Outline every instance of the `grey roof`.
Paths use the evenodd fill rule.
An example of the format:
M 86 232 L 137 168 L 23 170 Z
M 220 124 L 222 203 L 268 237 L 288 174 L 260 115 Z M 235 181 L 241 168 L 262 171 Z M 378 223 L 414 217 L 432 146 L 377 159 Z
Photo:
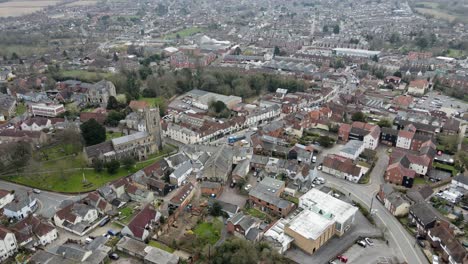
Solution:
M 383 192 L 385 196 L 387 196 L 394 192 L 394 189 L 392 185 L 388 183 L 385 183 L 381 185 L 381 189 Z
M 177 179 L 183 176 L 186 172 L 192 168 L 192 165 L 190 160 L 187 160 L 179 166 L 173 171 L 172 175 L 174 175 Z
M 425 202 L 418 202 L 410 207 L 410 212 L 415 216 L 425 225 L 437 220 L 437 215 L 433 213 L 433 211 L 428 207 L 432 206 L 430 205 Z
M 132 134 L 112 139 L 112 143 L 114 146 L 117 145 L 123 144 L 136 140 L 144 138 L 148 136 L 148 134 L 146 131 L 143 131 Z
M 15 195 L 15 199 L 4 207 L 4 209 L 7 209 L 13 212 L 17 212 L 21 210 L 26 207 L 29 207 L 29 205 L 33 200 L 30 199 L 28 195 L 23 193 L 23 194 L 18 193 Z
M 81 248 L 79 245 L 75 244 L 63 244 L 56 249 L 55 253 L 69 259 L 77 261 L 82 261 L 85 256 L 90 251 Z
M 255 189 L 262 192 L 268 193 L 277 194 L 281 187 L 285 185 L 285 182 L 280 180 L 275 179 L 270 177 L 265 177 L 261 182 L 257 184 L 254 189 Z
M 61 257 L 63 256 L 58 256 L 52 253 L 43 250 L 39 250 L 29 259 L 28 263 L 35 264 L 74 264 L 77 262 L 72 260 Z
M 181 164 L 185 162 L 190 160 L 184 153 L 180 152 L 178 153 L 166 158 L 165 159 L 169 165 L 173 168 L 175 168 Z
M 227 145 L 223 145 L 218 151 L 211 156 L 205 164 L 204 176 L 210 178 L 216 178 L 217 180 L 226 181 L 229 173 L 231 170 L 233 158 L 233 154 L 231 149 Z
M 217 188 L 221 187 L 221 184 L 217 182 L 216 182 L 205 181 L 201 183 L 201 188 L 211 188 L 209 189 Z
M 87 154 L 88 158 L 97 157 L 102 154 L 104 154 L 110 152 L 114 150 L 114 148 L 112 144 L 112 141 L 106 141 L 95 145 L 89 146 L 85 148 L 86 156 Z
M 250 241 L 255 241 L 257 238 L 260 232 L 260 229 L 256 228 L 256 227 L 252 228 L 251 228 L 245 236 L 246 239 Z
M 233 175 L 242 176 L 240 177 L 245 177 L 249 170 L 247 169 L 250 165 L 250 160 L 248 159 L 244 159 L 238 163 L 234 169 L 232 173 Z M 244 172 L 247 171 L 247 173 Z
M 249 196 L 250 196 L 254 197 L 271 204 L 277 207 L 278 208 L 287 208 L 292 205 L 291 204 L 290 202 L 280 198 L 270 193 L 261 191 L 256 188 L 254 188 L 249 192 Z
M 177 264 L 179 261 L 179 257 L 175 255 L 161 249 L 153 247 L 151 247 L 149 251 L 146 255 L 144 259 L 146 264 L 147 263 L 166 264 Z
M 463 184 L 468 185 L 468 176 L 466 175 L 460 174 L 456 176 L 452 179 Z
M 268 163 L 269 157 L 266 156 L 256 155 L 255 154 L 252 156 L 251 163 L 257 164 L 261 164 L 266 165 Z
M 405 203 L 409 204 L 409 200 L 408 202 L 399 192 L 392 192 L 387 198 L 390 202 L 391 204 L 395 206 L 395 208 L 396 208 L 401 205 Z
M 229 214 L 236 214 L 238 212 L 239 208 L 237 205 L 229 203 L 220 200 L 216 200 L 212 199 L 214 200 L 209 200 L 213 202 L 215 201 L 218 202 L 221 206 L 223 211 Z
M 347 153 L 353 155 L 361 148 L 364 143 L 363 141 L 355 140 L 351 140 L 346 143 L 346 144 L 341 150 L 342 152 Z

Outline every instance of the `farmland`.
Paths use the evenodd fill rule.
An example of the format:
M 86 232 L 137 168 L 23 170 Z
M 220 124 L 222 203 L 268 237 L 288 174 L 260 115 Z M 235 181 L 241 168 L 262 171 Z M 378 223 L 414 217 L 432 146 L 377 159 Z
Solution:
M 45 9 L 46 7 L 55 5 L 64 1 L 62 0 L 9 0 L 5 1 L 0 1 L 0 17 L 15 17 L 30 14 Z M 96 4 L 98 2 L 94 0 L 78 0 L 73 2 L 68 3 L 67 6 L 80 6 Z

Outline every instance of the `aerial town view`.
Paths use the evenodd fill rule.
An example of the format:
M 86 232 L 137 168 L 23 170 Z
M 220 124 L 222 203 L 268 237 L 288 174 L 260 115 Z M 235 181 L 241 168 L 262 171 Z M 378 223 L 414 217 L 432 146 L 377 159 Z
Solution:
M 94 264 L 343 264 L 468 264 L 468 0 L 39 0 L 0 0 L 0 263 L 65 264 L 83 263 Z

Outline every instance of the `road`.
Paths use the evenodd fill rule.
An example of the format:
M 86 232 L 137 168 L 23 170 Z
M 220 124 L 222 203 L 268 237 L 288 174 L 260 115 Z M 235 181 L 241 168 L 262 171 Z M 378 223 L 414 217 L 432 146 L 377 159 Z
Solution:
M 79 199 L 79 196 L 67 195 L 50 192 L 44 191 L 40 191 L 42 192 L 38 194 L 31 192 L 31 197 L 37 198 L 39 205 L 39 207 L 35 213 L 43 216 L 47 218 L 51 218 L 56 212 L 58 207 L 62 201 L 69 199 L 75 200 L 75 201 Z M 27 192 L 33 190 L 29 187 L 28 187 L 12 183 L 6 181 L 0 180 L 0 189 L 10 190 L 14 190 L 16 195 L 25 195 Z
M 429 263 L 421 250 L 416 244 L 415 238 L 410 235 L 392 214 L 390 214 L 382 204 L 378 200 L 374 198 L 379 189 L 379 185 L 383 182 L 383 176 L 388 159 L 388 156 L 383 154 L 382 152 L 384 148 L 380 148 L 378 151 L 380 159 L 377 162 L 371 174 L 371 179 L 369 184 L 363 185 L 357 184 L 337 178 L 319 171 L 319 175 L 327 180 L 327 185 L 336 189 L 346 194 L 351 194 L 352 199 L 364 205 L 368 208 L 372 207 L 375 217 L 377 225 L 383 230 L 385 230 L 386 237 L 389 241 L 391 247 L 396 249 L 401 253 L 401 257 L 409 263 L 416 264 L 418 263 L 423 264 Z

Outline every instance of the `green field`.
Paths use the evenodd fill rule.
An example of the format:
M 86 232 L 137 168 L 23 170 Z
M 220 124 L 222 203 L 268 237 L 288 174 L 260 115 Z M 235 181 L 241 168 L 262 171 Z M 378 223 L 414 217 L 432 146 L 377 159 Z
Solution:
M 154 240 L 150 240 L 148 244 L 149 245 L 153 247 L 161 249 L 170 253 L 173 253 L 175 250 L 167 246 L 166 245 Z
M 128 224 L 132 219 L 134 215 L 133 216 L 134 212 L 133 209 L 128 206 L 127 206 L 119 209 L 119 214 L 120 212 L 119 218 L 121 219 L 120 222 L 124 224 Z
M 139 99 L 139 100 L 147 102 L 150 106 L 158 106 L 163 104 L 166 99 L 165 99 L 161 97 L 149 98 L 151 97 L 143 97 Z
M 169 34 L 164 36 L 165 39 L 173 39 L 177 38 L 177 36 L 181 37 L 181 38 L 190 36 L 204 31 L 204 29 L 202 28 L 195 27 L 191 27 Z
M 94 72 L 87 71 L 83 70 L 68 70 L 64 71 L 60 71 L 60 77 L 63 79 L 76 79 L 85 82 L 90 82 L 92 83 L 97 82 L 103 79 L 107 79 L 111 77 L 113 75 L 112 73 Z
M 81 192 L 94 190 L 102 186 L 108 182 L 115 180 L 134 173 L 139 170 L 150 165 L 156 161 L 163 158 L 168 153 L 173 151 L 173 147 L 167 146 L 161 152 L 153 154 L 145 161 L 141 162 L 137 162 L 135 166 L 129 170 L 125 170 L 122 166 L 116 174 L 109 174 L 105 169 L 101 172 L 97 172 L 92 168 L 88 168 L 83 156 L 81 153 L 77 155 L 67 155 L 67 147 L 60 146 L 37 152 L 42 154 L 43 161 L 39 162 L 34 168 L 28 168 L 26 173 L 21 174 L 4 176 L 4 179 L 35 188 L 60 192 L 76 193 Z M 86 178 L 86 184 L 83 183 L 83 178 Z M 43 156 L 45 152 L 47 156 Z
M 200 241 L 214 245 L 220 238 L 220 233 L 223 226 L 223 223 L 217 219 L 215 219 L 211 222 L 205 222 L 198 224 L 194 230 L 195 234 Z

